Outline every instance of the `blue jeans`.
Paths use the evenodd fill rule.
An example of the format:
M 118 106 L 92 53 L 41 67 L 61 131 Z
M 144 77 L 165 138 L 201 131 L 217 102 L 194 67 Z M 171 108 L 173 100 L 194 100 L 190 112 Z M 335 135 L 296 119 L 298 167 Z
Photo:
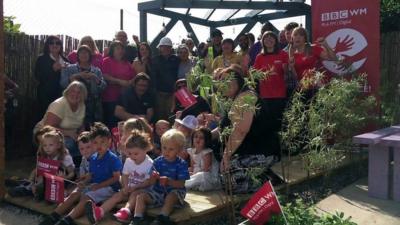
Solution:
M 65 146 L 68 150 L 73 159 L 74 163 L 76 167 L 79 167 L 82 156 L 81 155 L 76 141 L 70 137 L 66 137 L 64 138 Z

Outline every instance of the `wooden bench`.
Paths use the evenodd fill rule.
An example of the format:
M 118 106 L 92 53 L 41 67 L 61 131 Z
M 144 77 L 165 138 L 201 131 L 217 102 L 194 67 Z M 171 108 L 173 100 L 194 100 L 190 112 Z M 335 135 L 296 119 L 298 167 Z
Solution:
M 400 126 L 398 125 L 372 132 L 363 134 L 353 137 L 353 143 L 368 145 L 369 156 L 368 159 L 368 192 L 369 196 L 384 199 L 390 199 L 392 196 L 395 201 L 400 201 Z M 390 164 L 392 161 L 390 157 L 391 153 L 391 149 L 393 149 L 393 160 L 394 164 L 393 171 L 393 180 L 391 180 Z
M 206 221 L 222 215 L 226 209 L 226 194 L 221 191 L 216 191 L 212 192 L 188 192 L 185 200 L 187 204 L 183 209 L 175 209 L 171 215 L 171 219 L 178 225 L 186 225 Z M 48 215 L 55 209 L 56 205 L 42 201 L 40 202 L 34 201 L 32 197 L 11 197 L 6 195 L 4 200 L 12 204 L 38 212 L 43 214 Z M 119 225 L 122 224 L 113 219 L 111 214 L 108 214 L 98 225 Z M 160 212 L 160 208 L 156 208 L 147 210 L 147 215 L 151 217 L 156 217 Z M 89 225 L 90 223 L 85 216 L 74 221 L 79 225 Z

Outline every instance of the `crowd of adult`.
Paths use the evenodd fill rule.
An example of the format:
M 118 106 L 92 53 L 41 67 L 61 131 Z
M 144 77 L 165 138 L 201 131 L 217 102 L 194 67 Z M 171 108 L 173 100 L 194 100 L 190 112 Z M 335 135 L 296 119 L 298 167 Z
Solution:
M 153 52 L 147 42 L 140 42 L 137 36 L 133 36 L 133 44 L 129 43 L 127 34 L 123 31 L 118 31 L 113 42 L 102 54 L 97 47 L 92 37 L 86 36 L 79 42 L 78 49 L 65 56 L 63 52 L 63 43 L 58 36 L 49 36 L 45 42 L 43 54 L 38 57 L 35 69 L 35 76 L 39 83 L 37 90 L 37 103 L 41 119 L 34 130 L 37 130 L 46 125 L 50 125 L 58 129 L 63 133 L 67 147 L 75 161 L 79 160 L 79 152 L 76 145 L 76 138 L 81 131 L 86 130 L 97 121 L 103 122 L 111 129 L 118 126 L 118 122 L 133 118 L 142 120 L 151 125 L 157 124 L 159 120 L 172 122 L 176 121 L 176 126 L 183 124 L 192 130 L 201 125 L 213 130 L 214 151 L 219 152 L 218 146 L 223 146 L 224 151 L 220 156 L 222 172 L 235 171 L 233 175 L 236 191 L 241 192 L 252 188 L 252 183 L 246 173 L 246 168 L 255 167 L 267 168 L 280 159 L 279 134 L 283 112 L 292 93 L 297 90 L 301 80 L 308 76 L 313 76 L 309 69 L 319 69 L 321 60 L 337 60 L 334 52 L 329 47 L 323 38 L 318 39 L 316 44 L 310 44 L 307 31 L 294 22 L 286 25 L 284 30 L 279 34 L 275 33 L 272 25 L 268 23 L 263 25 L 258 40 L 250 33 L 239 34 L 239 44 L 228 38 L 223 38 L 223 33 L 217 29 L 213 31 L 208 41 L 195 46 L 192 39 L 179 40 L 180 45 L 174 50 L 172 40 L 167 37 L 162 38 L 158 44 L 158 52 Z M 177 99 L 175 93 L 186 86 L 186 79 L 195 65 L 199 62 L 206 73 L 233 74 L 226 96 L 234 101 L 231 109 L 224 115 L 212 114 L 207 100 L 195 93 L 196 104 L 187 106 Z M 259 81 L 256 90 L 247 87 L 245 79 L 251 67 L 264 72 L 273 71 L 266 79 Z M 253 103 L 262 105 L 259 112 L 247 111 L 240 105 L 249 95 L 258 100 Z M 218 137 L 224 127 L 232 126 L 232 131 L 223 143 L 218 143 Z M 188 124 L 189 119 L 183 120 L 189 116 L 197 117 L 197 121 Z M 310 87 L 309 94 L 315 93 L 317 87 Z M 237 43 L 240 51 L 235 51 Z

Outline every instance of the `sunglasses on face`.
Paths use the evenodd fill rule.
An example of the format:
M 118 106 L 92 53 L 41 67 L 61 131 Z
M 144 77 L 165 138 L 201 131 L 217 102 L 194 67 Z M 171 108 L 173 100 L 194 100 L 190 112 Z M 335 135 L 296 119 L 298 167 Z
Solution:
M 50 44 L 48 45 L 57 45 L 61 46 L 62 45 L 61 41 L 52 41 L 48 43 Z

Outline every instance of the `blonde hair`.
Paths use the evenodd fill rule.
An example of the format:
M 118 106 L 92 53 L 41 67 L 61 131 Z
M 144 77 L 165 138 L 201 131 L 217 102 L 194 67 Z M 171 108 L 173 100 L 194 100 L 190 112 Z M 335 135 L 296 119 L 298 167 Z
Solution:
M 82 37 L 78 44 L 77 49 L 83 45 L 87 45 L 92 51 L 92 54 L 100 53 L 99 52 L 98 48 L 94 40 L 91 36 L 85 36 L 83 37 Z M 84 43 L 87 42 L 86 44 Z
M 163 124 L 168 126 L 171 127 L 171 125 L 168 121 L 164 120 L 158 120 L 155 124 L 155 126 L 162 125 Z
M 175 129 L 170 129 L 163 134 L 161 138 L 161 145 L 163 145 L 163 144 L 171 141 L 178 145 L 180 149 L 183 149 L 185 145 L 186 141 L 186 139 L 183 133 L 182 132 Z
M 57 139 L 57 140 L 60 145 L 60 146 L 57 150 L 57 160 L 63 160 L 64 158 L 68 153 L 68 152 L 65 147 L 64 141 L 64 137 L 61 131 L 56 130 L 52 130 L 52 131 L 47 132 L 42 135 L 42 139 L 44 140 L 46 138 L 53 138 Z M 43 145 L 43 143 L 40 143 L 38 153 L 37 152 L 38 157 L 47 157 L 47 155 L 44 150 Z
M 88 94 L 86 86 L 81 82 L 79 81 L 74 81 L 70 83 L 63 92 L 63 96 L 66 98 L 67 95 L 70 90 L 75 87 L 78 87 L 81 93 L 81 98 L 82 104 L 86 99 Z
M 123 131 L 124 133 L 129 132 L 135 129 L 145 133 L 150 134 L 152 133 L 152 129 L 149 124 L 142 119 L 130 118 L 124 122 L 123 129 Z

